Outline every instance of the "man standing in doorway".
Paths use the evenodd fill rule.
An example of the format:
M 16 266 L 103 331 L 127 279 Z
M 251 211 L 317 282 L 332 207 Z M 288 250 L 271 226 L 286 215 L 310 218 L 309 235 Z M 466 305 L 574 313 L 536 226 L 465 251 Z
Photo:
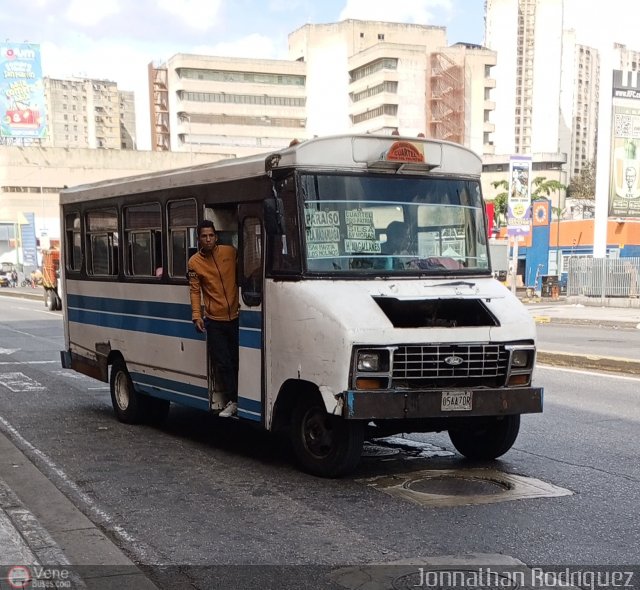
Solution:
M 239 300 L 236 274 L 237 252 L 233 246 L 219 244 L 214 225 L 210 220 L 203 220 L 197 228 L 199 251 L 188 260 L 188 273 L 193 322 L 197 331 L 207 333 L 207 349 L 216 377 L 216 390 L 222 392 L 226 400 L 226 404 L 219 417 L 230 417 L 237 413 L 237 390 L 239 357 L 238 316 Z

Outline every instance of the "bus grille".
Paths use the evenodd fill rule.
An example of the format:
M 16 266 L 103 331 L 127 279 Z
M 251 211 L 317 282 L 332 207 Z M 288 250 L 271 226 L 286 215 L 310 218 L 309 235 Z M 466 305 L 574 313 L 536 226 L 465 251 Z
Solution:
M 411 388 L 422 387 L 434 388 L 441 387 L 463 387 L 478 386 L 497 387 L 504 384 L 507 374 L 509 354 L 504 345 L 494 344 L 458 344 L 454 345 L 400 345 L 394 353 L 392 378 L 394 386 Z

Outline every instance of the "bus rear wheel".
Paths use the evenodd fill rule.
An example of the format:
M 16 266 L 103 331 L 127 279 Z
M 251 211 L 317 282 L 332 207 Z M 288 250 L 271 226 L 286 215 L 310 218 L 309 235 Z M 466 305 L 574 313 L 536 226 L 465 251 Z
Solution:
M 474 460 L 490 460 L 498 458 L 507 452 L 514 444 L 519 432 L 520 420 L 520 415 L 509 415 L 504 417 L 484 419 L 477 419 L 477 424 L 468 425 L 463 429 L 449 430 L 449 437 L 456 450 L 469 459 Z
M 344 475 L 354 470 L 360 460 L 364 441 L 364 424 L 359 421 L 350 421 L 328 414 L 320 397 L 305 395 L 297 404 L 292 414 L 291 439 L 293 450 L 297 461 L 302 470 L 316 476 L 332 478 Z
M 135 389 L 132 380 L 125 363 L 123 359 L 117 359 L 112 363 L 110 383 L 111 398 L 114 411 L 118 420 L 124 423 L 131 424 L 136 424 L 141 422 L 144 414 L 143 409 L 144 403 L 141 395 Z

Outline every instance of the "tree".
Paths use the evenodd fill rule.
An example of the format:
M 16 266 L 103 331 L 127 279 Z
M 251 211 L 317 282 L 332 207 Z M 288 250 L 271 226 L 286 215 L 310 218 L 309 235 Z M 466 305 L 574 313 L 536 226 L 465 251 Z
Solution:
M 560 203 L 559 192 L 568 188 L 562 183 L 555 180 L 547 180 L 546 177 L 536 177 L 532 182 L 532 200 L 539 200 L 546 197 L 550 197 L 553 192 L 558 192 L 558 207 L 552 207 L 552 211 L 555 215 L 558 221 L 565 210 L 560 208 Z
M 506 219 L 508 203 L 508 197 L 509 183 L 505 180 L 498 180 L 491 183 L 494 189 L 504 189 L 504 192 L 499 193 L 493 198 L 494 210 L 494 223 L 496 227 L 500 227 L 506 225 Z
M 575 206 L 584 213 L 587 210 L 592 209 L 595 205 L 595 193 L 596 169 L 594 161 L 589 161 L 581 170 L 579 174 L 572 178 L 567 189 L 567 198 L 571 199 Z

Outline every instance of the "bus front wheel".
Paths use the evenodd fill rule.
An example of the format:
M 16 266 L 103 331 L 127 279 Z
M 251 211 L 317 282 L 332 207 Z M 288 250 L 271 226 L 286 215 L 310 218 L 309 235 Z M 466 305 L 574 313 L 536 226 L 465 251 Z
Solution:
M 125 363 L 122 359 L 117 359 L 112 363 L 110 383 L 111 397 L 112 403 L 117 419 L 123 423 L 132 424 L 136 424 L 142 421 L 143 415 L 143 403 L 142 396 L 135 389 L 132 380 Z
M 328 414 L 320 397 L 305 395 L 297 404 L 292 414 L 291 437 L 293 450 L 297 461 L 302 470 L 313 475 L 332 478 L 347 474 L 355 469 L 360 459 L 364 441 L 364 427 L 362 422 L 345 420 L 341 417 Z
M 520 420 L 520 415 L 508 415 L 503 417 L 486 419 L 479 419 L 476 425 L 468 425 L 463 429 L 455 429 L 449 430 L 449 437 L 456 450 L 469 459 L 474 460 L 490 460 L 498 458 L 507 452 L 514 444 L 519 432 Z

